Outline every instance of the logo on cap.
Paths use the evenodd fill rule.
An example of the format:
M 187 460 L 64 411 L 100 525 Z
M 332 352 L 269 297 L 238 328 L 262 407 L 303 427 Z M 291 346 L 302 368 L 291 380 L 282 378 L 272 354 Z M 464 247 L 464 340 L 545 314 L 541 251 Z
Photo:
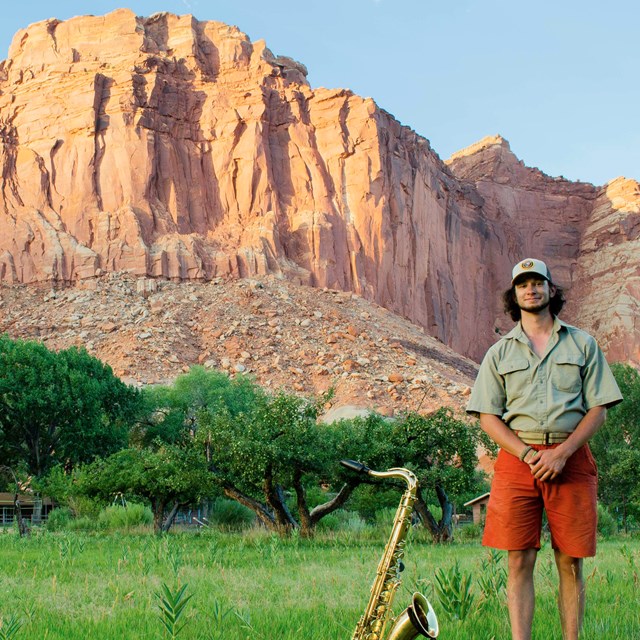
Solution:
M 534 266 L 534 262 L 531 260 L 526 260 L 521 263 L 520 266 L 523 269 L 530 269 Z

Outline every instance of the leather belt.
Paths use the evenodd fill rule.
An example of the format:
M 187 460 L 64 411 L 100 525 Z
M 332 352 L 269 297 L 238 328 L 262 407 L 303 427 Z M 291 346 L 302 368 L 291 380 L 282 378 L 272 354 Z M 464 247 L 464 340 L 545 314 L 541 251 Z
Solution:
M 556 444 L 564 442 L 572 434 L 565 432 L 538 432 L 517 431 L 515 432 L 525 444 L 541 444 L 545 445 Z

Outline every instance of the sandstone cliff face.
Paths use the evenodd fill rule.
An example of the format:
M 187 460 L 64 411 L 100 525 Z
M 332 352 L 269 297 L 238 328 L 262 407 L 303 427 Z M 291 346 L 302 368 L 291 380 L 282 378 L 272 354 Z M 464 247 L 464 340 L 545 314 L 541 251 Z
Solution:
M 477 359 L 506 325 L 495 299 L 513 263 L 528 254 L 547 258 L 558 282 L 571 287 L 575 277 L 591 279 L 592 259 L 581 253 L 582 239 L 597 233 L 598 211 L 609 222 L 607 198 L 593 186 L 552 178 L 522 165 L 501 138 L 490 138 L 453 157 L 446 166 L 426 141 L 373 103 L 344 90 L 311 89 L 303 64 L 271 54 L 263 42 L 253 43 L 235 27 L 162 13 L 143 19 L 124 9 L 106 16 L 36 23 L 15 35 L 7 60 L 0 65 L 0 279 L 6 283 L 49 281 L 71 284 L 113 271 L 178 280 L 210 280 L 215 277 L 281 274 L 301 284 L 353 291 L 413 321 L 459 352 Z M 612 342 L 627 341 L 630 317 L 624 314 Z M 620 255 L 628 255 L 629 237 L 619 234 Z M 610 345 L 616 353 L 637 353 L 637 348 Z M 621 301 L 621 315 L 632 308 Z
M 600 337 L 602 345 L 611 361 L 629 361 L 636 364 L 640 362 L 640 184 L 634 180 L 620 178 L 610 182 L 598 191 L 596 200 L 588 218 L 581 244 L 581 249 L 574 274 L 572 296 L 567 310 L 579 326 L 589 327 L 594 334 Z

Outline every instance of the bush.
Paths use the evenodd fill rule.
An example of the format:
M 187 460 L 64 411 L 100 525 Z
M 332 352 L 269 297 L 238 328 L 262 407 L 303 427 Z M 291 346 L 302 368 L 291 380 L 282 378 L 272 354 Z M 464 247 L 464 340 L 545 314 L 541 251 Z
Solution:
M 375 526 L 384 529 L 390 529 L 392 528 L 397 511 L 397 509 L 389 508 L 383 508 L 385 509 L 380 509 L 375 512 Z
M 351 512 L 346 512 L 347 518 L 343 522 L 342 529 L 352 533 L 356 533 L 363 532 L 367 527 L 367 523 L 359 514 Z
M 473 541 L 478 540 L 482 537 L 483 531 L 482 525 L 478 524 L 469 524 L 457 527 L 454 532 L 454 539 L 464 542 L 465 541 Z
M 114 505 L 107 507 L 100 512 L 98 516 L 98 524 L 102 529 L 114 530 L 129 529 L 141 526 L 149 525 L 153 523 L 153 514 L 150 508 L 141 504 L 129 503 L 125 506 L 119 505 Z
M 66 528 L 69 531 L 94 531 L 98 528 L 98 524 L 96 519 L 88 516 L 82 516 L 82 517 L 71 519 L 68 524 Z
M 356 512 L 340 509 L 324 516 L 317 524 L 318 531 L 361 531 L 367 526 L 364 520 Z
M 598 514 L 598 534 L 604 537 L 609 537 L 615 535 L 617 532 L 617 524 L 613 515 L 607 510 L 605 506 L 599 503 L 597 508 Z
M 349 500 L 349 509 L 358 513 L 360 517 L 369 522 L 374 522 L 376 519 L 376 513 L 387 508 L 397 509 L 402 492 L 394 488 L 385 488 L 379 485 L 367 485 L 359 485 L 353 493 Z
M 100 503 L 94 499 L 83 495 L 77 496 L 69 496 L 67 503 L 69 508 L 74 518 L 81 518 L 85 517 L 93 519 L 97 519 L 102 507 Z
M 66 529 L 73 517 L 71 510 L 67 507 L 59 507 L 54 509 L 49 513 L 46 524 L 47 530 L 56 531 Z
M 250 509 L 235 501 L 223 498 L 218 498 L 213 503 L 209 515 L 209 519 L 210 523 L 227 529 L 238 530 L 251 526 L 255 520 L 255 514 Z
M 325 515 L 317 524 L 317 529 L 320 531 L 336 531 L 340 529 L 345 518 L 341 518 L 339 514 L 341 512 L 335 512 Z

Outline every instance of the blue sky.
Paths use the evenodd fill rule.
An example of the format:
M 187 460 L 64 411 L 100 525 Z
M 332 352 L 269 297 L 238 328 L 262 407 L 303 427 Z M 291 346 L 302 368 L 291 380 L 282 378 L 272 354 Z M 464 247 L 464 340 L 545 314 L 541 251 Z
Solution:
M 360 95 L 373 97 L 378 105 L 431 141 L 432 146 L 443 159 L 487 135 L 500 134 L 510 142 L 512 150 L 528 165 L 537 167 L 550 175 L 602 184 L 620 175 L 640 180 L 640 129 L 637 112 L 640 99 L 638 28 L 640 21 L 640 3 L 635 0 L 536 0 L 278 0 L 274 2 L 255 0 L 58 1 L 33 0 L 3 4 L 0 28 L 0 58 L 5 59 L 13 33 L 30 23 L 52 17 L 63 19 L 82 14 L 102 14 L 124 5 L 141 15 L 165 11 L 235 24 L 253 40 L 264 39 L 275 54 L 292 56 L 307 66 L 312 87 L 348 88 Z

